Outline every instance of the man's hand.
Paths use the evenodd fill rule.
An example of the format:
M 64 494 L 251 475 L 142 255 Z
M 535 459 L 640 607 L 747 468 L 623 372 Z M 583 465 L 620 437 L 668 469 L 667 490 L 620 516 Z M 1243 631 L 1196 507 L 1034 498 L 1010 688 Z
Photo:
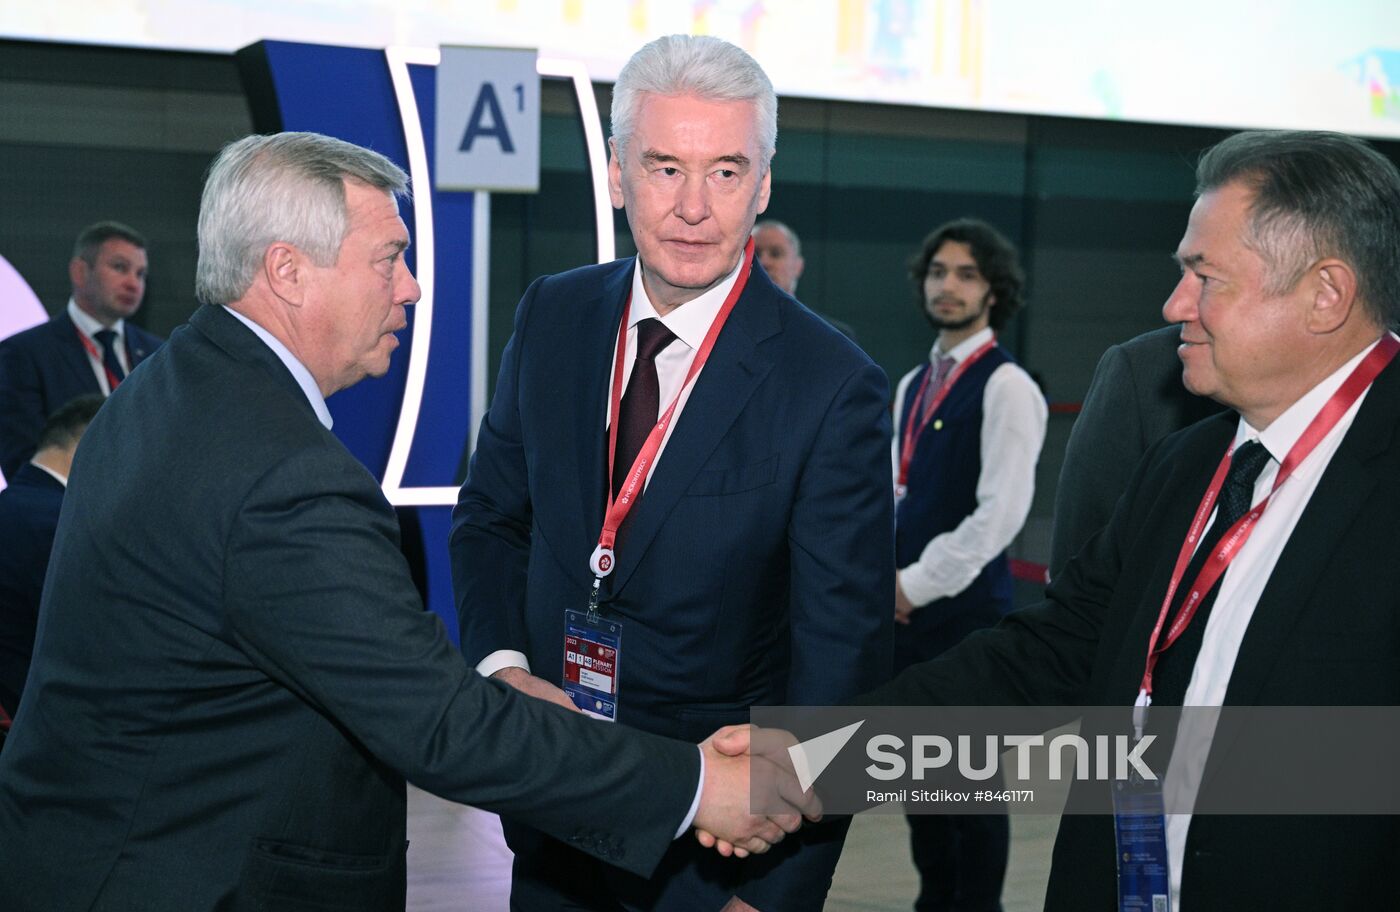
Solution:
M 917 608 L 909 599 L 905 593 L 896 573 L 895 584 L 895 622 L 906 625 L 910 623 L 910 617 Z
M 513 666 L 501 669 L 490 676 L 503 682 L 527 695 L 562 706 L 573 711 L 581 712 L 573 702 L 560 688 L 541 678 L 532 675 L 522 668 Z
M 800 789 L 786 753 L 770 757 L 750 755 L 752 728 L 747 725 L 723 727 L 702 744 L 706 758 L 706 791 L 702 791 L 701 808 L 694 821 L 697 840 L 707 848 L 714 848 L 722 855 L 742 858 L 751 853 L 763 853 L 787 834 L 798 830 L 803 816 L 814 823 L 821 819 L 821 805 L 814 793 L 805 793 Z M 737 804 L 724 809 L 731 815 L 737 814 L 742 823 L 738 838 L 710 825 L 708 816 L 702 820 L 706 804 L 712 796 L 709 791 L 713 770 L 727 769 L 734 763 L 743 764 L 743 793 L 739 794 Z M 772 783 L 777 790 L 776 795 L 791 812 L 765 816 L 748 814 L 748 780 L 752 765 L 765 764 L 758 771 L 764 783 Z M 789 736 L 780 743 L 794 740 Z M 725 819 L 721 814 L 714 819 Z

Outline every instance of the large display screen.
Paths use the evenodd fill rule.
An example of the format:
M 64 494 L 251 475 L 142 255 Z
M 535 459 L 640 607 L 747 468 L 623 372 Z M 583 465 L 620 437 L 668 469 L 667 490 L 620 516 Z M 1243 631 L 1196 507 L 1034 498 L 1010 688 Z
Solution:
M 0 0 L 0 34 L 9 37 L 227 52 L 265 38 L 360 46 L 467 44 L 538 48 L 546 55 L 582 59 L 595 80 L 611 81 L 632 51 L 654 36 L 678 32 L 719 35 L 746 48 L 761 62 L 783 95 L 1096 118 L 1222 126 L 1332 129 L 1379 137 L 1400 137 L 1400 1 L 1379 0 L 1176 0 L 1168 4 L 1133 0 L 56 0 L 44 3 Z

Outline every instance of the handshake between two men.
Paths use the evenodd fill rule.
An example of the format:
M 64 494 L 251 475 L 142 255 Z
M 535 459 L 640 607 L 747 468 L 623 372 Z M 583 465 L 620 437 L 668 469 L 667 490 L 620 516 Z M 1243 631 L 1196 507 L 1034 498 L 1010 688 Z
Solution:
M 700 804 L 693 822 L 696 838 L 704 847 L 716 849 L 721 855 L 740 857 L 765 852 L 784 837 L 800 828 L 803 818 L 815 823 L 821 819 L 821 803 L 813 790 L 802 790 L 788 755 L 769 751 L 753 754 L 752 728 L 749 724 L 720 728 L 700 745 L 705 758 Z M 754 807 L 771 810 L 768 814 L 754 813 Z M 755 788 L 763 790 L 762 800 L 756 800 Z
M 699 804 L 692 822 L 699 842 L 725 856 L 741 858 L 764 852 L 801 827 L 803 817 L 815 823 L 821 818 L 821 804 L 813 791 L 802 791 L 787 753 L 774 750 L 752 753 L 752 728 L 748 724 L 722 727 L 699 745 L 705 759 Z M 580 711 L 563 689 L 519 667 L 506 667 L 491 676 L 525 694 L 576 712 Z M 754 781 L 764 790 L 762 805 L 772 813 L 752 813 Z

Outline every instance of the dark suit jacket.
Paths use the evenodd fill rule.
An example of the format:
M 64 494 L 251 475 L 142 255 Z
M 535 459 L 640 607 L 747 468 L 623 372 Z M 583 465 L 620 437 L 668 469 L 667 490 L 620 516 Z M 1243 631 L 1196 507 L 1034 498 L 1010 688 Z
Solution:
M 466 665 L 435 616 L 424 611 L 397 545 L 396 519 L 372 477 L 320 423 L 287 369 L 255 335 L 220 307 L 205 307 L 114 394 L 85 434 L 64 504 L 24 702 L 0 762 L 0 908 L 8 910 L 403 909 L 405 880 L 405 778 L 443 797 L 518 816 L 600 858 L 646 875 L 668 847 L 694 796 L 700 759 L 694 746 L 595 724 L 482 679 Z
M 74 325 L 66 311 L 62 310 L 48 321 L 0 341 L 0 468 L 8 479 L 34 454 L 39 435 L 48 417 L 60 407 L 78 396 L 102 392 Z M 133 369 L 160 346 L 162 339 L 126 321 L 124 330 L 129 361 Z
M 823 321 L 778 289 L 755 267 L 673 431 L 618 551 L 617 570 L 602 583 L 604 615 L 623 620 L 618 722 L 686 739 L 703 738 L 721 725 L 744 721 L 751 704 L 834 704 L 889 676 L 893 598 L 892 489 L 888 456 L 887 380 L 867 356 Z M 605 498 L 607 386 L 622 309 L 631 286 L 632 258 L 537 280 L 524 295 L 455 515 L 452 552 L 464 652 L 472 664 L 500 648 L 524 651 L 536 676 L 561 682 L 564 610 L 585 608 L 593 579 L 587 565 L 601 529 Z M 842 843 L 818 826 L 735 869 L 748 872 L 740 896 L 763 910 L 820 905 Z
M 1105 528 L 1052 580 L 1045 602 L 1017 612 L 937 660 L 915 667 L 861 701 L 910 705 L 1131 705 L 1137 692 L 1150 637 L 1179 547 L 1195 509 L 1236 428 L 1237 415 L 1229 411 L 1170 436 L 1150 449 Z M 1400 530 L 1400 362 L 1394 362 L 1378 377 L 1288 541 L 1250 621 L 1231 675 L 1224 705 L 1400 705 L 1400 565 L 1395 556 Z M 1182 905 L 1190 912 L 1250 909 L 1367 909 L 1393 906 L 1391 877 L 1400 858 L 1400 829 L 1394 817 L 1200 816 L 1191 821 L 1182 874 Z M 1112 823 L 1103 817 L 1065 816 L 1057 839 L 1046 906 L 1048 910 L 1111 910 L 1117 907 Z M 1213 787 L 1209 761 L 1201 787 L 1203 795 Z
M 0 492 L 0 580 L 0 705 L 13 719 L 29 668 L 44 579 L 64 494 L 64 486 L 47 473 L 27 463 L 17 472 L 7 488 Z
M 1182 383 L 1182 365 L 1176 351 L 1180 341 L 1180 327 L 1173 325 L 1143 334 L 1106 350 L 1098 365 L 1069 438 L 1056 492 L 1052 533 L 1050 572 L 1053 579 L 1096 531 L 1105 526 L 1141 457 L 1153 443 L 1174 432 L 1222 410 L 1223 406 L 1207 398 L 1191 394 Z

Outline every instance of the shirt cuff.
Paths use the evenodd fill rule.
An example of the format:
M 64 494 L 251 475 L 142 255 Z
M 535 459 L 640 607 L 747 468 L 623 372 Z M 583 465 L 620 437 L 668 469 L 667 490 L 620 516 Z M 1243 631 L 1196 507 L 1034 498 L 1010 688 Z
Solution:
M 498 650 L 488 655 L 477 664 L 476 671 L 483 677 L 488 677 L 505 668 L 518 667 L 529 673 L 530 669 L 528 659 L 522 652 L 513 650 Z
M 697 744 L 697 748 L 700 752 L 700 772 L 695 794 L 689 810 L 674 838 L 678 839 L 689 830 L 699 809 L 705 778 L 705 762 L 704 751 Z
M 915 608 L 920 608 L 937 599 L 940 595 L 937 583 L 929 579 L 929 574 L 916 562 L 899 571 L 897 575 L 900 586 L 905 595 Z

